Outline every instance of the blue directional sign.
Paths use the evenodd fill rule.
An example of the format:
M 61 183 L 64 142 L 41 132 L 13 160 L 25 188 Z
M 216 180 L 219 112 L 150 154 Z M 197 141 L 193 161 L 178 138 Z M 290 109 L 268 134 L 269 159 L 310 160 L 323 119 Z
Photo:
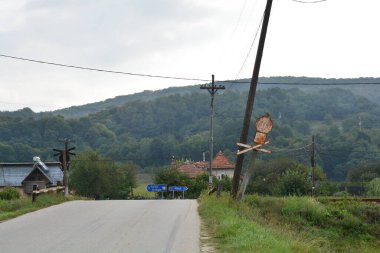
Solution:
M 149 184 L 146 186 L 146 190 L 149 192 L 166 192 L 167 190 L 167 185 L 165 184 Z
M 187 191 L 188 189 L 188 187 L 184 186 L 170 186 L 169 189 L 169 191 Z

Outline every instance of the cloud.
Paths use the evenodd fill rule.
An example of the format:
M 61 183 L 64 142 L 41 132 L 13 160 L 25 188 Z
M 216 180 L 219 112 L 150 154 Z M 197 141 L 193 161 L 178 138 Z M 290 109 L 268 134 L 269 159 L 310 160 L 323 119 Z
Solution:
M 201 78 L 210 78 L 211 74 L 216 74 L 217 80 L 234 78 L 242 65 L 252 41 L 264 9 L 265 1 L 195 0 L 115 0 L 101 1 L 83 0 L 79 1 L 43 0 L 14 1 L 0 1 L 0 53 L 66 64 L 140 73 Z M 376 61 L 380 56 L 377 48 L 380 41 L 376 26 L 380 21 L 376 11 L 380 4 L 373 1 L 365 0 L 366 7 L 353 0 L 347 0 L 343 9 L 338 1 L 330 1 L 314 5 L 297 4 L 290 1 L 274 1 L 261 70 L 261 75 L 308 75 L 325 77 L 378 76 L 380 72 Z M 29 103 L 34 110 L 44 110 L 35 106 L 43 102 L 43 106 L 64 107 L 92 102 L 149 89 L 158 89 L 170 86 L 191 85 L 195 82 L 152 79 L 96 73 L 23 62 L 0 58 L 0 110 L 23 107 Z M 257 42 L 240 77 L 251 76 Z M 40 100 L 42 94 L 50 99 Z

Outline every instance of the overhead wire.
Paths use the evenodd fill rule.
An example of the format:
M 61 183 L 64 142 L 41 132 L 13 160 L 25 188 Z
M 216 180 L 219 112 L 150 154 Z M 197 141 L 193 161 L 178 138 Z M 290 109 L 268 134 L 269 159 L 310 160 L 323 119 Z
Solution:
M 236 80 L 241 73 L 241 72 L 245 66 L 249 56 L 250 55 L 254 44 L 257 38 L 258 33 L 262 24 L 264 17 L 264 13 L 263 13 L 262 17 L 258 26 L 256 30 L 256 32 L 251 44 L 248 52 L 243 62 L 243 63 L 236 76 L 235 79 Z
M 310 1 L 296 0 L 291 0 L 294 2 L 305 4 L 313 4 L 318 3 L 325 2 L 328 0 L 316 0 Z
M 88 67 L 58 63 L 39 60 L 27 58 L 8 55 L 0 54 L 0 57 L 8 58 L 12 59 L 43 64 L 56 66 L 60 67 L 73 68 L 82 70 L 102 72 L 116 74 L 121 74 L 135 76 L 154 78 L 159 78 L 179 80 L 192 81 L 210 82 L 210 79 L 194 78 L 157 75 L 119 71 L 103 69 Z M 380 84 L 380 82 L 363 82 L 355 81 L 347 83 L 347 82 L 343 83 L 337 82 L 309 82 L 311 83 L 305 82 L 267 82 L 259 81 L 258 84 L 283 85 L 295 85 L 314 86 L 318 86 L 329 85 L 334 86 L 365 85 L 376 85 Z M 239 84 L 250 83 L 250 81 L 244 81 L 234 79 L 236 80 L 219 80 L 215 82 L 224 83 L 231 83 Z
M 193 81 L 197 81 L 208 82 L 211 80 L 207 79 L 193 78 L 181 77 L 169 76 L 159 75 L 145 74 L 128 72 L 120 71 L 109 70 L 96 68 L 86 67 L 74 65 L 70 65 L 52 62 L 45 61 L 26 58 L 13 56 L 10 55 L 0 54 L 0 57 L 3 57 L 12 59 L 25 61 L 43 64 L 51 65 L 69 68 L 73 68 L 77 69 L 93 71 L 110 73 L 127 75 L 145 77 L 157 78 L 168 79 L 180 80 Z

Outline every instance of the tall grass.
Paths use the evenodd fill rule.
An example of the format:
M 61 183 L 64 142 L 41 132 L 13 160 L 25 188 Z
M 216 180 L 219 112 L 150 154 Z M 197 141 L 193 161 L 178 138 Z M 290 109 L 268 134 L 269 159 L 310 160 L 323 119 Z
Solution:
M 244 202 L 237 202 L 230 200 L 228 196 L 217 198 L 203 195 L 200 199 L 199 211 L 202 218 L 219 243 L 222 252 L 349 252 L 380 252 L 380 245 L 378 241 L 380 236 L 380 226 L 379 221 L 380 207 L 369 203 L 363 203 L 359 201 L 327 202 L 320 202 L 313 198 L 307 197 L 289 197 L 279 198 L 273 197 L 247 196 Z
M 66 197 L 61 194 L 49 194 L 45 195 L 40 195 L 33 204 L 30 198 L 24 197 L 19 199 L 7 200 L 0 200 L 0 222 L 8 219 L 14 218 L 23 214 L 41 209 L 47 207 L 58 204 L 68 201 L 77 199 L 81 199 L 83 198 L 72 196 Z
M 271 228 L 263 225 L 256 221 L 245 205 L 239 204 L 229 200 L 228 196 L 225 195 L 220 198 L 204 196 L 201 197 L 199 211 L 202 218 L 220 243 L 221 252 L 282 252 L 318 252 L 310 242 L 304 242 L 300 241 L 296 238 L 289 240 L 288 236 L 278 232 Z

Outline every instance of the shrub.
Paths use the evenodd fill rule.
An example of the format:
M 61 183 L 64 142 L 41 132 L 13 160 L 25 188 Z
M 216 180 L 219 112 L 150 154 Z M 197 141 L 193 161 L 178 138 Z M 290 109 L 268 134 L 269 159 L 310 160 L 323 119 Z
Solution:
M 294 196 L 292 195 L 299 196 L 306 195 L 309 191 L 311 187 L 310 183 L 307 177 L 307 174 L 301 171 L 291 169 L 293 170 L 287 170 L 281 177 L 278 184 L 279 190 L 280 195 L 285 195 L 285 196 L 289 195 Z
M 291 220 L 301 223 L 310 223 L 314 225 L 322 225 L 328 220 L 329 214 L 327 210 L 324 205 L 312 198 L 308 197 L 289 197 L 285 199 L 284 205 L 282 209 L 282 214 Z
M 368 185 L 368 189 L 367 194 L 370 196 L 380 196 L 380 178 L 374 178 L 373 181 L 372 179 Z
M 8 200 L 19 199 L 21 196 L 20 192 L 15 188 L 13 187 L 5 187 L 0 193 L 0 199 L 4 200 Z

